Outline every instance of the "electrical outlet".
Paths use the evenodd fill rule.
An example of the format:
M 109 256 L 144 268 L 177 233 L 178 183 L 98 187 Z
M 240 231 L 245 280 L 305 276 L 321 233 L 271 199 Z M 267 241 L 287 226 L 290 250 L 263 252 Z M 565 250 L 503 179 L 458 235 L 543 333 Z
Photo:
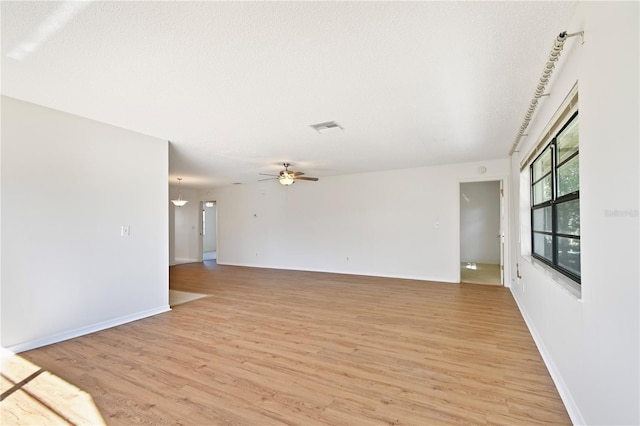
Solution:
M 121 236 L 124 237 L 130 237 L 131 233 L 130 232 L 130 226 L 128 225 L 123 225 L 121 228 Z

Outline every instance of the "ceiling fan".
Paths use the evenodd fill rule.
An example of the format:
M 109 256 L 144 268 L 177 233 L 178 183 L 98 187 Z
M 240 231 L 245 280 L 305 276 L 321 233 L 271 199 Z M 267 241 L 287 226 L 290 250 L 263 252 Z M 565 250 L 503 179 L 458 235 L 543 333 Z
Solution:
M 285 170 L 280 171 L 278 175 L 270 174 L 260 173 L 260 175 L 268 176 L 272 176 L 271 178 L 263 179 L 259 180 L 261 181 L 278 179 L 279 183 L 286 186 L 294 184 L 296 180 L 318 181 L 320 179 L 312 177 L 301 176 L 305 174 L 301 172 L 288 171 L 288 167 L 291 165 L 288 163 L 283 163 Z

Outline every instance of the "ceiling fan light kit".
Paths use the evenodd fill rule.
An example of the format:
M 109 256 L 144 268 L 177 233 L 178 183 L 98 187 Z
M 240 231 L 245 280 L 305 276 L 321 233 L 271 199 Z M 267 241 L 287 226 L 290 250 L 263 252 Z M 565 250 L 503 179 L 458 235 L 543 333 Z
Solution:
M 298 180 L 317 181 L 320 179 L 313 177 L 302 176 L 305 174 L 302 172 L 289 171 L 288 168 L 291 165 L 288 163 L 283 163 L 285 170 L 280 171 L 278 175 L 270 174 L 260 173 L 260 175 L 268 176 L 272 176 L 271 178 L 263 179 L 261 180 L 273 180 L 277 179 L 281 185 L 285 186 L 289 186 L 293 184 Z
M 294 177 L 288 173 L 283 173 L 279 178 L 279 183 L 284 186 L 288 186 L 294 184 L 295 182 Z

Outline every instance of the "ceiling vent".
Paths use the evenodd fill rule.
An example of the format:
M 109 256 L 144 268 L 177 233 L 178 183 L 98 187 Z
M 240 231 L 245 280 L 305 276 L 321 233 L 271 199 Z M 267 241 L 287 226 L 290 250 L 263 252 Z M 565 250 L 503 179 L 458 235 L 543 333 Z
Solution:
M 329 122 L 325 122 L 309 125 L 319 133 L 324 133 L 331 132 L 339 130 L 343 130 L 343 127 L 336 122 L 334 121 L 327 121 Z

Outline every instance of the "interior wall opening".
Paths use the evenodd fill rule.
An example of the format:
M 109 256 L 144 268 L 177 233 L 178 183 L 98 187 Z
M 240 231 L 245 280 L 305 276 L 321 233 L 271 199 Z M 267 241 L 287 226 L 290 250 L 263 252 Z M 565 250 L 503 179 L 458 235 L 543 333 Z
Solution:
M 503 200 L 503 190 L 501 186 L 501 181 L 485 181 L 483 182 L 468 182 L 460 183 L 460 281 L 468 283 L 499 285 L 504 285 L 503 268 L 504 263 Z
M 201 218 L 202 254 L 202 260 L 205 261 L 217 260 L 217 207 L 215 201 L 202 201 Z

